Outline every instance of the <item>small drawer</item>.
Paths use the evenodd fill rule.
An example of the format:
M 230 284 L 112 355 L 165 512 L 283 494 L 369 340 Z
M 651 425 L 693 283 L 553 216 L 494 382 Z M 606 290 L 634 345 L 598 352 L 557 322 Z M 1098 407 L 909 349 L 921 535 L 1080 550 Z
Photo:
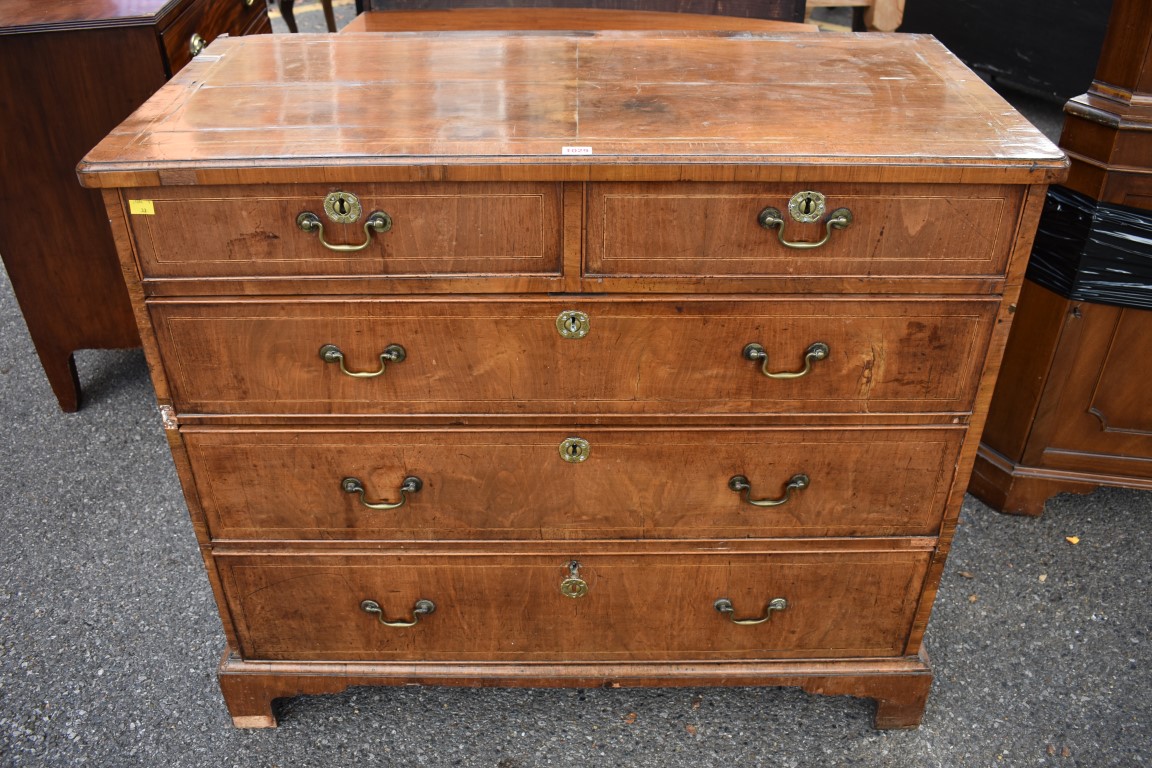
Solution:
M 994 299 L 872 300 L 797 298 L 620 302 L 582 296 L 565 301 L 383 300 L 152 300 L 149 305 L 177 412 L 245 414 L 685 414 L 749 414 L 966 412 L 971 406 L 998 302 Z
M 591 555 L 576 550 L 549 555 L 254 555 L 230 554 L 213 556 L 245 660 L 379 660 L 614 661 L 874 657 L 903 656 L 930 556 L 929 551 L 894 551 Z M 732 620 L 768 619 L 756 625 L 737 625 Z M 728 601 L 732 612 L 717 610 L 720 600 Z M 384 620 L 413 626 L 385 626 Z
M 1020 188 L 1001 186 L 934 186 L 707 184 L 698 183 L 664 184 L 621 183 L 592 185 L 588 196 L 586 273 L 593 276 L 710 277 L 897 277 L 1000 276 L 1010 251 L 1021 199 Z M 842 229 L 828 224 L 836 211 L 847 211 L 851 221 Z M 781 223 L 770 228 L 761 223 L 761 215 L 771 208 Z M 817 247 L 811 246 L 827 235 L 827 241 Z M 804 247 L 788 247 L 784 241 Z
M 839 536 L 936 535 L 951 485 L 964 427 L 887 429 L 571 430 L 225 430 L 190 428 L 182 432 L 211 536 L 219 539 L 411 539 L 740 538 Z M 585 450 L 575 456 L 572 444 Z
M 145 278 L 221 278 L 346 276 L 559 275 L 561 262 L 560 185 L 525 183 L 352 184 L 329 188 L 271 185 L 257 190 L 242 188 L 133 190 L 132 195 L 147 201 L 148 214 L 128 216 L 136 237 L 140 268 Z M 343 224 L 332 217 L 352 220 Z
M 196 0 L 167 27 L 160 33 L 168 63 L 169 74 L 174 75 L 181 69 L 206 45 L 222 34 L 238 36 L 247 32 L 257 18 L 266 14 L 265 0 Z

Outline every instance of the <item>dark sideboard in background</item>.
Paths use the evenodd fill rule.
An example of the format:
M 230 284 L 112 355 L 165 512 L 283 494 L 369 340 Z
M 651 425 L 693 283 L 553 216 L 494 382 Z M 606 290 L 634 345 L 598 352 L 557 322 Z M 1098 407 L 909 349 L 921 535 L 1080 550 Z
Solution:
M 1115 0 L 1095 78 L 1087 93 L 1068 101 L 1061 145 L 1072 161 L 1066 185 L 1050 189 L 969 490 L 991 506 L 1006 512 L 1034 515 L 1042 513 L 1046 499 L 1060 492 L 1088 492 L 1101 485 L 1152 489 L 1152 249 L 1152 5 L 1145 0 Z
M 100 195 L 80 187 L 74 169 L 82 156 L 217 36 L 271 32 L 265 0 L 82 0 L 65 3 L 18 0 L 0 3 L 0 160 L 0 251 L 41 363 L 63 411 L 76 411 L 81 393 L 72 353 L 77 349 L 134 347 L 140 343 Z

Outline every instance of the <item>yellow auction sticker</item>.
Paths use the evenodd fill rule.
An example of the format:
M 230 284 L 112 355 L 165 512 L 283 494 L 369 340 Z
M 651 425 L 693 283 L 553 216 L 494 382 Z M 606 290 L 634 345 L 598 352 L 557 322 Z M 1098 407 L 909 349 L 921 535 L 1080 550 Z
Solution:
M 129 200 L 129 210 L 132 215 L 154 215 L 154 204 L 152 200 Z

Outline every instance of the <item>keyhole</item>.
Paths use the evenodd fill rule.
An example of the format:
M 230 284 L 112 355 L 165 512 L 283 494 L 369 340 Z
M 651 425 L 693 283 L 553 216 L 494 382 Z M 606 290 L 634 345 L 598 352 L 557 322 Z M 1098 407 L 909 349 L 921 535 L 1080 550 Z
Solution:
M 557 331 L 563 338 L 572 339 L 582 338 L 587 335 L 589 328 L 589 319 L 585 313 L 573 310 L 566 310 L 556 315 L 555 326 Z
M 802 223 L 815 222 L 824 214 L 825 198 L 821 193 L 807 190 L 797 192 L 789 201 L 788 206 L 789 212 L 793 219 Z
M 564 461 L 570 463 L 582 463 L 588 458 L 590 451 L 590 446 L 587 441 L 576 437 L 565 439 L 559 446 L 559 454 Z
M 346 199 L 341 197 L 336 200 L 336 207 L 339 214 L 343 215 L 347 215 L 348 211 L 348 205 Z

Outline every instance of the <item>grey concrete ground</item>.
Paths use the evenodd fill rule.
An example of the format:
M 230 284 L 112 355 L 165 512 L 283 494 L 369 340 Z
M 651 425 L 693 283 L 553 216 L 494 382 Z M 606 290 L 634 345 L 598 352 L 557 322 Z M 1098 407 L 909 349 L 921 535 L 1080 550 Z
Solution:
M 38 365 L 5 273 L 0 272 L 0 763 L 4 766 L 399 766 L 661 766 L 1063 766 L 1142 766 L 1152 764 L 1152 671 L 1152 542 L 1152 494 L 1115 489 L 1055 498 L 1041 519 L 1004 517 L 968 500 L 927 637 L 937 676 L 922 727 L 912 732 L 876 732 L 871 727 L 872 703 L 863 700 L 819 697 L 788 689 L 520 690 L 482 689 L 355 689 L 337 696 L 295 698 L 284 705 L 279 730 L 248 732 L 233 730 L 213 675 L 223 638 L 139 352 L 83 352 L 77 357 L 87 403 L 77 415 L 61 414 Z

